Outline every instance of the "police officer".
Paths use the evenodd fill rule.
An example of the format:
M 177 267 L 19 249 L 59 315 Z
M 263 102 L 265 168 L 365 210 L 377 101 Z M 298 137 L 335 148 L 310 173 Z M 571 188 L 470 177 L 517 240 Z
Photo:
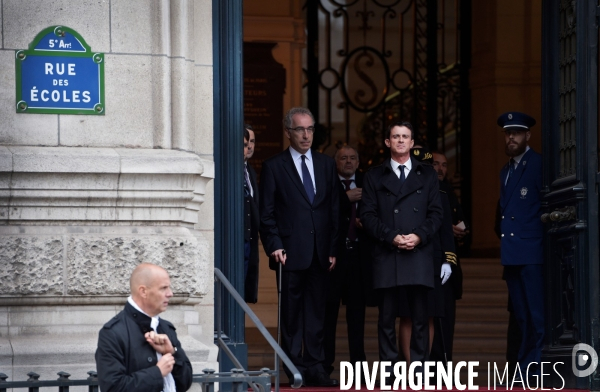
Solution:
M 527 114 L 516 112 L 506 112 L 498 118 L 497 123 L 503 130 L 505 137 L 505 151 L 510 160 L 502 169 L 500 174 L 501 192 L 499 205 L 501 248 L 501 261 L 505 269 L 505 277 L 513 309 L 522 334 L 522 340 L 518 357 L 518 363 L 524 378 L 539 373 L 539 366 L 534 366 L 525 373 L 530 363 L 540 363 L 544 339 L 543 278 L 542 270 L 543 258 L 543 249 L 542 244 L 543 226 L 541 220 L 542 157 L 527 145 L 531 135 L 530 129 L 537 122 Z

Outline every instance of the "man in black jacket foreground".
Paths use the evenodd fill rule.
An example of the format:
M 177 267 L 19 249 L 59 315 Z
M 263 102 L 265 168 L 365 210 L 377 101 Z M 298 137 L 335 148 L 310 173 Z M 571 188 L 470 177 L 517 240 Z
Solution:
M 166 310 L 170 298 L 173 294 L 170 287 L 170 280 L 167 271 L 157 265 L 142 263 L 135 268 L 130 279 L 131 294 L 124 309 L 106 324 L 99 332 L 98 347 L 95 355 L 100 389 L 104 392 L 174 392 L 187 391 L 192 383 L 192 366 L 178 340 L 173 324 L 157 316 Z

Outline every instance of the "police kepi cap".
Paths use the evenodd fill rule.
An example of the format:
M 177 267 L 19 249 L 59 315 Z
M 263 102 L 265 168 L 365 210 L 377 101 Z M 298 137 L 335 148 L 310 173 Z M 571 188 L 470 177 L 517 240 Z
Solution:
M 431 153 L 426 149 L 428 148 L 420 147 L 414 147 L 410 149 L 411 156 L 418 160 L 422 162 L 433 163 L 433 157 Z
M 524 113 L 518 112 L 507 112 L 499 116 L 497 123 L 503 130 L 512 129 L 528 130 L 536 124 L 536 120 L 532 117 Z

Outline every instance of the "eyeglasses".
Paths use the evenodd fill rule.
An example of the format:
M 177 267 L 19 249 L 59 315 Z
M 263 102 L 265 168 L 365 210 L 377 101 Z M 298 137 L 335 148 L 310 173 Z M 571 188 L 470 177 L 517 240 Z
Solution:
M 308 134 L 313 134 L 315 130 L 315 126 L 311 126 L 306 128 L 302 127 L 290 128 L 286 128 L 290 131 L 292 131 L 299 134 L 306 132 L 310 133 Z

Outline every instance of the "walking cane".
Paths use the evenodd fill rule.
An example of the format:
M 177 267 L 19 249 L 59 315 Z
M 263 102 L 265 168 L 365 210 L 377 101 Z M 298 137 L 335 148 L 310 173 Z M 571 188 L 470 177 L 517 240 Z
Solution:
M 444 364 L 447 365 L 448 363 L 446 345 L 444 337 L 443 329 L 443 325 L 441 317 L 435 317 L 438 319 L 440 330 L 440 336 L 442 344 L 444 359 Z
M 277 342 L 280 347 L 281 345 L 281 291 L 282 269 L 282 264 L 283 263 L 279 262 L 278 271 L 277 285 L 278 297 L 278 305 L 277 328 Z M 276 351 L 275 354 L 275 369 L 276 379 L 275 388 L 275 392 L 279 392 L 280 376 L 280 360 Z

